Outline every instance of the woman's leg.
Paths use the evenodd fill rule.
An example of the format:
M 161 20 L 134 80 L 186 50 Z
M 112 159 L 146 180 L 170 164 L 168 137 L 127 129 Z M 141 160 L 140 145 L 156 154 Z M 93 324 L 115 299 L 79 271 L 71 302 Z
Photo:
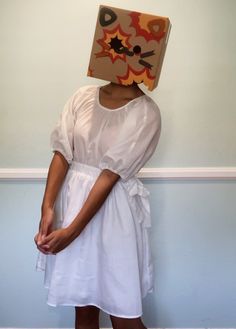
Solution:
M 143 323 L 141 319 L 141 317 L 135 318 L 122 318 L 111 315 L 110 314 L 110 318 L 112 323 L 113 329 L 147 329 Z
M 81 306 L 75 307 L 75 329 L 99 329 L 99 315 L 100 309 L 95 306 L 91 305 L 87 305 L 89 306 Z

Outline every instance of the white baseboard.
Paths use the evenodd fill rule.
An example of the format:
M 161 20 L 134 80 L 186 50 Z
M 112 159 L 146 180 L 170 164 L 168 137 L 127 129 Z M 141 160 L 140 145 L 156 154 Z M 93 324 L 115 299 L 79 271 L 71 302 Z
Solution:
M 190 180 L 194 179 L 200 180 L 204 179 L 209 180 L 236 180 L 236 167 L 187 167 L 181 168 L 177 167 L 175 168 L 144 168 L 139 172 L 138 177 L 142 179 L 146 179 L 159 180 L 163 179 L 168 180 L 179 179 Z M 46 179 L 48 170 L 45 168 L 0 168 L 0 180 L 7 180 L 38 181 L 45 181 Z

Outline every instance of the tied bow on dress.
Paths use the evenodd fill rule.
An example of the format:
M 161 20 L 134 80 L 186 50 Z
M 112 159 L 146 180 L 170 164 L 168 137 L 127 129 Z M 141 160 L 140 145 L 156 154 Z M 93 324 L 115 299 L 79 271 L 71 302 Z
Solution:
M 148 190 L 138 178 L 134 177 L 133 177 L 128 180 L 128 181 L 124 182 L 125 187 L 128 192 L 130 199 L 131 204 L 131 208 L 134 210 L 134 214 L 138 214 L 138 219 L 139 223 L 143 225 L 143 227 L 147 227 L 145 228 L 151 227 L 151 220 L 150 211 L 149 196 L 150 192 Z

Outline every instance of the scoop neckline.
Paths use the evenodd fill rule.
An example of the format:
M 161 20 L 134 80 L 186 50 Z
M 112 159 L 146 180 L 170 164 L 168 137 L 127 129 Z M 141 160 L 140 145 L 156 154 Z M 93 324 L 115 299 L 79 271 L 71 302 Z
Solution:
M 133 99 L 128 102 L 122 106 L 121 106 L 117 108 L 112 109 L 104 106 L 100 103 L 100 92 L 101 86 L 97 86 L 96 90 L 96 94 L 95 96 L 97 105 L 104 110 L 108 112 L 114 112 L 119 111 L 123 109 L 135 101 L 139 100 L 147 96 L 148 95 L 144 94 Z

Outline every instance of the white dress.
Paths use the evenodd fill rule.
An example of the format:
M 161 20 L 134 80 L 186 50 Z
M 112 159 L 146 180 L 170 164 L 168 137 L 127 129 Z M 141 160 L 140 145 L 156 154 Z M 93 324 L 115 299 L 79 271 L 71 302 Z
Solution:
M 144 165 L 154 152 L 160 136 L 161 124 L 160 112 L 155 102 L 148 95 L 143 95 L 116 109 L 112 110 L 101 105 L 99 99 L 99 86 L 86 86 L 78 89 L 67 102 L 56 126 L 51 135 L 51 142 L 52 150 L 61 152 L 70 165 L 69 169 L 57 197 L 55 204 L 55 228 L 65 227 L 71 223 L 80 210 L 90 191 L 102 169 L 108 168 L 121 176 L 102 206 L 76 239 L 66 248 L 55 255 L 45 255 L 39 252 L 37 263 L 37 270 L 45 270 L 45 287 L 49 289 L 47 303 L 52 306 L 63 305 L 77 306 L 94 305 L 111 315 L 128 318 L 134 318 L 142 315 L 142 298 L 154 290 L 153 264 L 150 247 L 149 230 L 151 226 L 149 198 L 149 192 L 135 175 Z

